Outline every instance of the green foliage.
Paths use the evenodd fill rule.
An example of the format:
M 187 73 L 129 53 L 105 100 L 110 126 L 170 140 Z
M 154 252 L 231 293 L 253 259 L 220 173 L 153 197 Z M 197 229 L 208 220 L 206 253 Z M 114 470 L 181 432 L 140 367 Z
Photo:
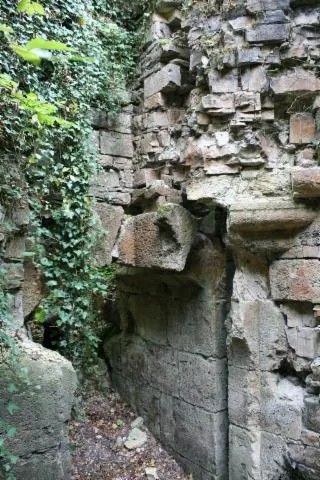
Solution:
M 27 372 L 19 365 L 19 352 L 17 344 L 15 340 L 8 332 L 10 328 L 12 320 L 8 306 L 10 303 L 10 294 L 5 290 L 6 284 L 6 270 L 0 266 L 0 366 L 5 365 L 13 371 L 15 371 L 18 377 L 24 382 L 28 383 Z M 14 480 L 11 470 L 13 465 L 17 462 L 18 457 L 12 454 L 6 445 L 6 441 L 12 438 L 16 433 L 16 429 L 0 418 L 0 458 L 7 480 Z M 6 406 L 9 415 L 13 415 L 18 410 L 18 406 L 11 396 Z M 15 383 L 9 383 L 7 387 L 7 392 L 12 396 L 20 392 Z
M 27 196 L 32 216 L 32 226 L 28 243 L 34 247 L 27 255 L 33 255 L 46 283 L 47 295 L 36 313 L 36 320 L 40 322 L 52 322 L 59 331 L 56 348 L 73 362 L 77 369 L 92 372 L 96 363 L 98 344 L 98 329 L 94 312 L 94 303 L 97 296 L 106 295 L 114 274 L 110 269 L 97 269 L 92 259 L 92 249 L 95 242 L 95 228 L 92 212 L 92 201 L 89 188 L 91 179 L 96 170 L 95 152 L 90 140 L 92 108 L 114 112 L 119 110 L 126 99 L 126 82 L 133 71 L 143 28 L 149 18 L 152 2 L 145 0 L 130 2 L 122 0 L 49 0 L 44 3 L 28 0 L 0 0 L 0 97 L 0 202 L 6 209 L 14 208 L 14 203 Z M 19 353 L 15 339 L 8 332 L 6 325 L 10 320 L 5 273 L 0 278 L 0 353 L 13 369 L 20 370 L 19 375 L 28 375 L 19 366 Z M 5 439 L 15 435 L 15 429 L 0 420 L 0 454 L 8 480 L 13 478 L 11 468 L 18 459 L 7 451 Z M 18 405 L 12 400 L 7 405 L 8 413 L 14 415 Z M 14 397 L 17 387 L 13 383 L 8 385 L 8 393 Z M 11 229 L 8 224 L 5 234 Z
M 61 333 L 57 348 L 74 362 L 76 367 L 89 367 L 95 364 L 98 339 L 95 333 L 92 298 L 107 291 L 106 274 L 92 263 L 93 232 L 92 203 L 89 190 L 90 180 L 95 171 L 95 153 L 90 142 L 91 126 L 90 118 L 92 107 L 113 111 L 117 111 L 126 95 L 126 81 L 133 69 L 138 35 L 136 23 L 146 2 L 142 0 L 133 6 L 121 1 L 97 2 L 69 0 L 51 0 L 46 3 L 46 17 L 37 2 L 25 1 L 9 4 L 4 0 L 0 0 L 0 12 L 3 37 L 0 58 L 3 69 L 0 78 L 0 86 L 4 92 L 5 102 L 0 106 L 1 123 L 0 144 L 4 157 L 14 158 L 27 179 L 28 195 L 33 217 L 33 230 L 29 240 L 34 246 L 35 259 L 42 272 L 48 288 L 48 295 L 37 314 L 44 321 L 54 321 Z M 4 193 L 9 198 L 7 170 L 1 174 L 0 183 L 6 186 Z M 13 191 L 11 197 L 20 198 L 19 192 Z M 62 53 L 59 57 L 46 54 L 52 52 Z M 141 26 L 147 17 L 142 15 Z M 12 59 L 12 50 L 18 55 Z M 79 55 L 69 55 L 79 51 Z
M 43 7 L 40 3 L 34 1 L 28 0 L 21 0 L 18 4 L 17 9 L 19 12 L 26 13 L 26 14 L 31 16 L 36 14 L 41 15 L 45 15 L 45 11 Z

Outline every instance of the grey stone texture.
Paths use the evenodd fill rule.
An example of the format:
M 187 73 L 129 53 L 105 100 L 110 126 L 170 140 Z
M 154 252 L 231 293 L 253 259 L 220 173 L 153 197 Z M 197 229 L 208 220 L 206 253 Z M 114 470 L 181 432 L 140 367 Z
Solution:
M 115 243 L 114 256 L 121 266 L 114 321 L 122 333 L 105 342 L 105 351 L 113 370 L 113 379 L 122 394 L 146 420 L 153 431 L 195 480 L 290 480 L 294 477 L 314 480 L 319 478 L 319 409 L 320 375 L 317 361 L 320 357 L 319 229 L 317 143 L 319 136 L 320 81 L 315 67 L 319 61 L 319 3 L 314 1 L 266 0 L 225 1 L 219 2 L 194 2 L 189 11 L 181 11 L 181 2 L 159 1 L 139 67 L 132 121 L 133 154 L 102 151 L 104 171 L 129 169 L 133 176 L 132 188 L 122 185 L 107 187 L 108 192 L 129 195 L 131 208 Z M 130 158 L 131 165 L 115 167 L 114 158 Z M 118 127 L 107 134 L 131 135 Z M 159 213 L 171 208 L 168 204 L 176 204 L 172 216 Z M 188 209 L 197 223 L 188 220 Z M 103 202 L 113 202 L 104 195 Z
M 112 319 L 120 333 L 105 341 L 105 351 L 111 365 L 114 384 L 142 417 L 158 438 L 196 480 L 291 480 L 295 477 L 312 480 L 320 479 L 319 395 L 320 391 L 320 282 L 319 278 L 320 240 L 318 149 L 320 104 L 320 81 L 316 67 L 319 62 L 319 2 L 312 0 L 252 0 L 194 3 L 187 12 L 179 0 L 159 0 L 139 63 L 132 93 L 122 112 L 112 117 L 93 112 L 93 142 L 97 145 L 99 169 L 91 187 L 99 228 L 95 257 L 99 268 L 116 262 L 120 273 Z M 29 207 L 23 202 L 11 213 L 15 231 L 8 237 L 0 225 L 1 261 L 7 268 L 11 301 L 12 321 L 7 331 L 22 338 L 21 350 L 37 389 L 23 389 L 17 421 L 18 436 L 12 440 L 12 449 L 21 456 L 15 471 L 17 479 L 68 479 L 70 462 L 66 431 L 75 380 L 70 364 L 57 355 L 27 341 L 23 319 L 33 314 L 43 294 L 42 281 L 30 260 L 24 261 L 25 239 L 28 229 Z M 1 223 L 8 215 L 0 208 Z
M 119 247 L 119 262 L 125 264 L 138 267 L 153 268 L 158 268 L 176 271 L 182 271 L 185 267 L 187 256 L 191 248 L 195 232 L 195 221 L 188 211 L 179 205 L 168 203 L 159 207 L 157 212 L 151 213 L 147 213 L 128 218 L 124 223 L 120 235 L 118 249 Z
M 11 369 L 2 364 L 1 368 L 0 387 L 2 394 L 0 400 L 1 418 L 17 429 L 16 435 L 7 444 L 8 450 L 20 458 L 12 470 L 17 479 L 52 480 L 56 479 L 65 480 L 70 478 L 71 457 L 68 446 L 68 422 L 70 415 L 76 383 L 76 376 L 71 364 L 57 353 L 47 350 L 35 343 L 26 340 L 20 345 L 21 363 L 28 371 L 28 380 L 31 385 L 27 385 L 23 379 L 18 379 Z M 7 411 L 6 405 L 12 394 L 7 393 L 8 382 L 14 383 L 18 389 L 16 402 L 19 408 L 11 417 Z
M 99 268 L 112 263 L 112 251 L 120 229 L 124 211 L 121 206 L 115 206 L 105 203 L 97 203 L 94 207 L 94 211 L 96 215 L 97 221 L 96 229 L 98 230 L 99 234 L 97 242 L 96 242 L 94 255 Z
M 5 348 L 1 348 L 0 370 L 0 419 L 16 429 L 15 435 L 10 438 L 5 438 L 5 446 L 11 454 L 17 456 L 17 461 L 11 470 L 17 480 L 57 480 L 68 480 L 71 474 L 71 457 L 68 445 L 68 426 L 76 383 L 76 375 L 71 364 L 57 353 L 50 351 L 31 341 L 25 327 L 25 319 L 32 315 L 43 296 L 43 284 L 40 273 L 35 267 L 31 257 L 23 258 L 28 245 L 26 238 L 29 232 L 29 211 L 25 201 L 21 199 L 20 204 L 6 211 L 0 207 L 0 265 L 6 269 L 7 280 L 6 285 L 10 315 L 1 325 L 7 335 L 14 337 L 18 354 L 18 368 L 13 368 L 6 356 L 7 352 Z M 11 416 L 7 408 L 9 400 L 18 407 Z M 1 228 L 6 220 L 14 227 L 9 232 Z M 4 480 L 3 467 L 4 459 L 0 459 L 0 478 Z M 10 393 L 10 386 L 14 385 L 17 392 Z M 20 366 L 22 370 L 19 376 Z
M 117 307 L 120 317 L 121 334 L 105 342 L 105 352 L 111 363 L 114 382 L 124 396 L 148 422 L 154 432 L 170 452 L 184 464 L 188 461 L 191 471 L 200 473 L 202 478 L 227 478 L 226 462 L 227 448 L 227 384 L 226 335 L 224 324 L 226 313 L 225 302 L 220 296 L 220 288 L 225 279 L 226 257 L 220 247 L 205 242 L 193 255 L 183 273 L 162 273 L 133 270 L 129 277 L 125 269 L 119 278 Z M 211 269 L 207 262 L 209 258 L 216 260 L 216 277 L 212 277 Z
M 169 64 L 158 72 L 154 74 L 147 78 L 144 82 L 144 95 L 145 99 L 146 99 L 156 94 L 161 92 L 165 93 L 176 89 L 176 88 L 181 86 L 181 75 L 180 66 L 173 64 Z

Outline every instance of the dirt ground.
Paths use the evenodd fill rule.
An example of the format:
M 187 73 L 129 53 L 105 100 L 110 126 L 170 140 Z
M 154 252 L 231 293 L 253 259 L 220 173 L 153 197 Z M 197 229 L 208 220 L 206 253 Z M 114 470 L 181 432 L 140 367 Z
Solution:
M 71 438 L 71 447 L 73 455 L 73 463 L 72 480 L 122 480 L 147 479 L 145 468 L 155 466 L 159 480 L 191 480 L 191 476 L 186 476 L 181 469 L 155 439 L 145 426 L 141 427 L 147 434 L 148 440 L 143 447 L 133 450 L 128 450 L 123 445 L 123 439 L 128 435 L 131 423 L 136 417 L 127 405 L 122 401 L 117 393 L 113 392 L 105 396 L 101 393 L 91 392 L 84 402 L 85 419 L 72 421 L 70 434 Z

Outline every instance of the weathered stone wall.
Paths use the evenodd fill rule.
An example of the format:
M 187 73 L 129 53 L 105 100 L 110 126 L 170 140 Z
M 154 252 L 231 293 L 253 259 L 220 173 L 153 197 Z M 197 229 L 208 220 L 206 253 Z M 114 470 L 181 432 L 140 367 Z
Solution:
M 266 480 L 301 478 L 314 480 L 320 478 L 319 287 L 319 147 L 320 83 L 318 67 L 320 50 L 319 5 L 318 1 L 260 0 L 191 2 L 191 8 L 182 10 L 182 1 L 159 1 L 142 57 L 132 98 L 132 130 L 109 129 L 109 133 L 99 133 L 101 152 L 105 134 L 109 139 L 104 168 L 116 170 L 120 183 L 124 171 L 130 170 L 132 183 L 125 187 L 118 183 L 117 192 L 127 195 L 121 227 L 118 222 L 113 259 L 122 265 L 115 318 L 121 332 L 105 344 L 116 383 L 129 401 L 147 417 L 156 434 L 194 474 L 195 479 Z M 120 205 L 112 192 L 111 203 Z M 228 402 L 224 401 L 228 379 Z M 224 443 L 228 429 L 229 445 Z M 223 322 L 228 332 L 224 338 Z
M 5 288 L 10 297 L 10 317 L 5 325 L 1 323 L 0 327 L 17 340 L 18 360 L 23 371 L 20 376 L 13 370 L 7 357 L 6 346 L 0 344 L 0 419 L 16 429 L 16 433 L 11 439 L 5 438 L 5 444 L 10 453 L 18 457 L 18 461 L 11 470 L 17 480 L 66 480 L 70 478 L 71 457 L 68 446 L 68 426 L 76 383 L 76 375 L 71 364 L 57 353 L 47 350 L 31 340 L 25 326 L 25 321 L 38 305 L 42 295 L 42 284 L 38 273 L 30 260 L 25 261 L 26 239 L 29 229 L 29 210 L 25 201 L 21 200 L 8 208 L 0 207 L 0 266 L 6 270 Z M 12 416 L 8 407 L 10 401 L 17 407 Z M 17 393 L 10 391 L 13 384 Z M 4 478 L 1 467 L 0 478 Z M 0 459 L 0 467 L 2 463 L 6 459 Z M 10 230 L 5 226 L 10 225 Z
M 212 241 L 205 237 L 199 237 L 196 250 L 192 253 L 183 274 L 151 273 L 145 270 L 131 273 L 124 271 L 119 282 L 117 305 L 120 317 L 121 333 L 105 343 L 106 356 L 111 356 L 113 380 L 124 397 L 142 413 L 157 436 L 185 467 L 196 474 L 198 478 L 208 478 L 217 471 L 217 478 L 227 478 L 227 370 L 225 321 L 228 302 L 225 285 L 226 279 L 226 255 L 218 240 Z

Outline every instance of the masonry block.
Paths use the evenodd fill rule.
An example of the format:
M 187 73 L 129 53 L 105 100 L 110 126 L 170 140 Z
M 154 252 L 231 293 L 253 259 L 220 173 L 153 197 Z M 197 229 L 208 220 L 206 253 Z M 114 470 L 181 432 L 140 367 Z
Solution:
M 147 99 L 152 96 L 160 92 L 167 93 L 173 91 L 181 86 L 181 75 L 180 66 L 173 64 L 169 64 L 163 68 L 158 72 L 146 78 L 144 82 L 144 98 Z
M 316 198 L 320 197 L 320 168 L 316 167 L 310 168 L 294 168 L 292 171 L 292 183 L 293 193 L 295 198 Z
M 290 142 L 296 144 L 306 144 L 310 143 L 315 139 L 316 129 L 316 123 L 314 118 L 311 113 L 298 113 L 300 114 L 291 115 L 290 120 Z
M 300 259 L 292 260 L 280 260 L 273 263 L 270 268 L 270 275 L 272 298 L 276 300 L 282 300 L 305 301 L 316 303 L 320 303 L 320 264 L 319 260 Z

